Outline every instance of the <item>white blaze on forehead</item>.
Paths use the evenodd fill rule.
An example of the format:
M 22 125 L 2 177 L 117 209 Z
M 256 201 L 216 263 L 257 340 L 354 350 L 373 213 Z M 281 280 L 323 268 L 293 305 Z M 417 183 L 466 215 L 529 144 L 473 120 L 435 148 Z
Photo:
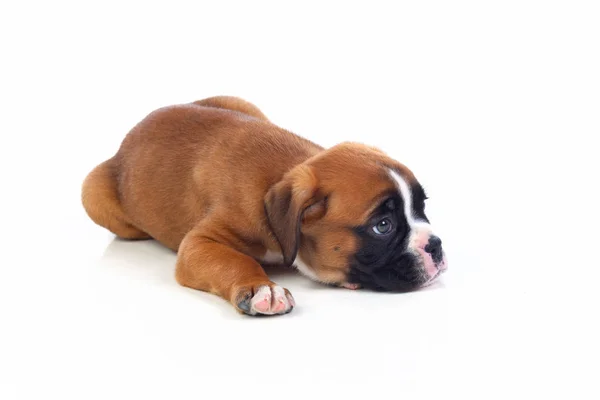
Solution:
M 411 232 L 409 242 L 409 247 L 414 247 L 418 246 L 420 241 L 426 237 L 427 239 L 431 233 L 431 225 L 426 221 L 416 218 L 413 208 L 413 200 L 412 191 L 406 180 L 395 171 L 389 170 L 391 176 L 398 186 L 401 195 L 403 199 L 404 207 L 404 213 Z
M 447 266 L 444 255 L 443 261 L 436 264 L 431 254 L 425 249 L 431 237 L 433 236 L 430 224 L 425 220 L 418 218 L 414 211 L 413 205 L 414 201 L 412 191 L 406 180 L 395 171 L 389 170 L 390 175 L 397 185 L 404 202 L 404 211 L 407 223 L 409 227 L 409 234 L 407 246 L 407 251 L 421 259 L 422 263 L 422 270 L 426 275 L 429 283 L 436 278 L 440 272 L 445 270 Z
M 390 174 L 398 186 L 403 199 L 404 205 L 404 210 L 405 216 L 409 226 L 413 226 L 415 222 L 414 213 L 412 207 L 412 191 L 407 183 L 396 171 L 390 170 Z

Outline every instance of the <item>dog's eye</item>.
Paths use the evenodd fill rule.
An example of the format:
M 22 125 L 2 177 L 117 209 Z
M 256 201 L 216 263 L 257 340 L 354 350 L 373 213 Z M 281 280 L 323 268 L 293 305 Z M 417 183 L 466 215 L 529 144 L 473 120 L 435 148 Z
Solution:
M 388 233 L 391 231 L 392 227 L 392 223 L 390 219 L 389 218 L 385 218 L 377 223 L 372 228 L 375 233 L 379 235 L 383 235 Z

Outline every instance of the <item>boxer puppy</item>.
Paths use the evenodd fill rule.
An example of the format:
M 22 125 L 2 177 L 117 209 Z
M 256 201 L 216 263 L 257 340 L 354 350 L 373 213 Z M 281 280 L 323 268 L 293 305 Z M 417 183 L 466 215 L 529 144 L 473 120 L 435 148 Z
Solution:
M 355 143 L 344 143 L 325 149 L 275 125 L 254 105 L 236 97 L 214 97 L 192 103 L 162 108 L 151 113 L 129 132 L 115 156 L 96 167 L 85 179 L 82 189 L 82 202 L 91 219 L 120 237 L 127 239 L 155 239 L 178 253 L 175 276 L 180 285 L 216 294 L 229 301 L 240 312 L 252 315 L 271 315 L 288 313 L 296 305 L 291 293 L 270 280 L 260 264 L 277 263 L 295 267 L 303 274 L 316 281 L 352 289 L 363 288 L 385 291 L 405 291 L 429 285 L 444 271 L 447 265 L 440 239 L 434 235 L 424 211 L 426 197 L 422 187 L 410 170 L 378 149 Z

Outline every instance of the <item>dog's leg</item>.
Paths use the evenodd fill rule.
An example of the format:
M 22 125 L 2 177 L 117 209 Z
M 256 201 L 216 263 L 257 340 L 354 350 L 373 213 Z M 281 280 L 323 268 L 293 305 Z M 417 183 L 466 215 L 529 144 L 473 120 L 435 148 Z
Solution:
M 86 211 L 92 220 L 97 224 L 104 227 L 120 237 L 126 239 L 148 239 L 150 236 L 129 223 L 127 218 L 121 208 L 118 198 L 116 183 L 111 166 L 111 160 L 108 160 L 96 167 L 86 178 L 82 187 L 82 202 Z
M 293 297 L 287 289 L 281 287 L 270 281 L 265 272 L 258 262 L 251 257 L 238 251 L 226 244 L 218 242 L 208 237 L 200 230 L 194 230 L 186 235 L 179 249 L 176 270 L 177 281 L 184 286 L 216 294 L 231 302 L 238 311 L 251 315 L 265 315 L 284 314 L 291 311 L 295 305 Z

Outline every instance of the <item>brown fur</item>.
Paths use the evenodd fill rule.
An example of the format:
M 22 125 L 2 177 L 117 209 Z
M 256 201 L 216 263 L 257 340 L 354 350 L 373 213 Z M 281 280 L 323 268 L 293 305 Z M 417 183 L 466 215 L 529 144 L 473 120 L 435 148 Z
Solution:
M 239 299 L 253 292 L 261 285 L 273 285 L 258 261 L 268 251 L 281 252 L 287 265 L 292 263 L 298 252 L 311 266 L 322 282 L 343 283 L 346 278 L 348 259 L 356 250 L 357 244 L 351 228 L 364 222 L 378 199 L 394 187 L 384 167 L 393 168 L 409 180 L 414 179 L 410 171 L 377 149 L 353 143 L 343 143 L 328 150 L 272 124 L 258 108 L 244 100 L 232 97 L 215 97 L 192 103 L 167 107 L 154 111 L 129 132 L 115 156 L 96 167 L 84 181 L 82 192 L 83 205 L 92 220 L 122 238 L 133 239 L 154 238 L 178 253 L 176 277 L 181 285 L 218 294 L 237 306 Z

